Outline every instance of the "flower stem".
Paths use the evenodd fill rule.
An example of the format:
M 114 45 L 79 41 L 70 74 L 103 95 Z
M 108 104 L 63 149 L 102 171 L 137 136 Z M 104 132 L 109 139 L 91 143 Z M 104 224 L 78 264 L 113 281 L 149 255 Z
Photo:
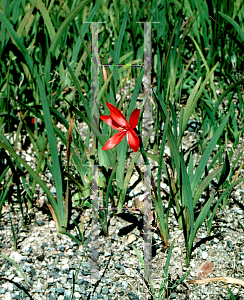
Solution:
M 155 197 L 156 200 L 158 201 L 157 189 L 155 183 L 152 172 L 151 171 L 150 164 L 143 145 L 140 133 L 137 129 L 134 129 L 134 130 L 138 136 L 138 137 L 140 141 L 140 151 L 144 160 L 145 164 L 147 167 L 147 169 L 150 174 L 149 174 L 151 178 L 151 182 L 152 184 L 153 190 Z

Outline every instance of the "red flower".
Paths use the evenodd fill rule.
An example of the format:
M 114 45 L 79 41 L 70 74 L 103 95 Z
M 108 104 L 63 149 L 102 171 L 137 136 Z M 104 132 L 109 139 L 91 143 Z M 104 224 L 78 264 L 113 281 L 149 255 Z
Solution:
M 125 117 L 120 110 L 118 110 L 115 106 L 110 103 L 106 102 L 111 114 L 110 116 L 104 115 L 105 116 L 100 116 L 100 119 L 107 123 L 110 126 L 116 130 L 120 131 L 117 133 L 109 139 L 102 149 L 103 150 L 108 150 L 113 148 L 119 144 L 125 136 L 126 135 L 127 135 L 127 139 L 130 146 L 133 150 L 135 152 L 139 151 L 138 150 L 139 144 L 140 143 L 139 139 L 137 135 L 133 129 L 137 126 L 139 118 L 140 113 L 140 109 L 136 109 L 132 112 L 129 121 L 129 125 Z

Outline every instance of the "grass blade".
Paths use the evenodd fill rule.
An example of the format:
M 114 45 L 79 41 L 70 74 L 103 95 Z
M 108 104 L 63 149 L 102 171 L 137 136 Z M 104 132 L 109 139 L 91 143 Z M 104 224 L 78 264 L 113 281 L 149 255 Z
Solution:
M 193 178 L 191 185 L 192 192 L 193 196 L 195 195 L 197 186 L 202 175 L 204 171 L 204 169 L 207 164 L 209 158 L 223 131 L 225 126 L 227 123 L 229 119 L 229 114 L 230 116 L 229 112 L 225 117 L 221 124 L 215 133 L 204 152 L 202 157 L 199 163 Z
M 70 24 L 82 10 L 85 6 L 90 4 L 90 0 L 85 0 L 80 3 L 72 10 L 63 23 L 62 23 L 53 39 L 52 43 L 50 47 L 50 52 L 52 53 L 55 51 L 59 41 L 63 35 L 64 33 L 70 25 Z M 89 16 L 86 21 L 89 22 L 94 16 L 97 11 L 103 0 L 98 0 L 95 5 L 91 12 L 90 11 Z M 89 24 L 90 23 L 85 23 L 84 25 L 83 23 L 84 30 L 88 28 Z M 81 30 L 81 31 L 84 35 L 86 33 L 82 31 L 83 27 Z
M 60 165 L 58 155 L 57 145 L 57 141 L 56 137 L 54 133 L 53 126 L 50 113 L 49 106 L 44 88 L 44 87 L 38 74 L 36 74 L 37 82 L 38 90 L 39 88 L 40 97 L 42 104 L 43 111 L 48 140 L 49 142 L 49 146 L 52 160 L 53 168 L 53 174 L 55 183 L 57 199 L 58 207 L 61 220 L 63 220 L 64 216 L 64 210 L 62 194 L 63 190 L 62 185 L 62 179 Z
M 18 263 L 14 263 L 16 262 L 14 261 L 9 257 L 2 254 L 0 254 L 0 258 L 1 257 L 7 260 L 13 264 L 18 270 L 28 286 L 31 287 L 31 286 L 28 281 L 23 272 L 17 264 Z
M 33 64 L 32 60 L 27 51 L 26 48 L 23 43 L 14 29 L 12 25 L 9 21 L 0 10 L 0 19 L 5 25 L 7 29 L 12 40 L 20 50 L 22 53 L 30 70 L 30 71 L 33 75 Z
M 170 262 L 172 252 L 174 244 L 174 241 L 176 240 L 173 240 L 170 247 L 169 251 L 167 255 L 167 259 L 165 264 L 164 269 L 163 279 L 160 286 L 159 291 L 158 299 L 161 299 L 163 293 L 166 287 L 167 278 L 168 274 L 168 270 Z

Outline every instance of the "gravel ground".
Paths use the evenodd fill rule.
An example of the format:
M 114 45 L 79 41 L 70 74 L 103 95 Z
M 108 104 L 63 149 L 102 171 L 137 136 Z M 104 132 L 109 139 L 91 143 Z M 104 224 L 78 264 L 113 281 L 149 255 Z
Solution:
M 109 237 L 99 236 L 99 258 L 101 278 L 97 283 L 90 279 L 90 257 L 91 251 L 89 243 L 86 250 L 70 240 L 67 236 L 58 234 L 55 229 L 55 224 L 47 215 L 35 208 L 31 212 L 30 224 L 24 230 L 17 206 L 12 208 L 12 221 L 14 225 L 18 243 L 18 251 L 14 252 L 13 237 L 11 230 L 7 211 L 2 219 L 0 230 L 1 245 L 1 253 L 10 257 L 15 260 L 22 270 L 31 286 L 28 290 L 34 299 L 64 299 L 68 300 L 72 289 L 73 273 L 78 272 L 77 283 L 75 287 L 74 299 L 145 299 L 143 295 L 147 294 L 146 286 L 142 279 L 144 270 L 132 248 L 132 243 L 142 255 L 143 252 L 143 239 L 140 230 L 136 227 L 126 234 L 122 234 L 122 230 L 133 224 L 124 220 L 125 216 L 111 216 L 109 230 Z M 227 291 L 227 284 L 223 282 L 213 282 L 203 285 L 187 283 L 191 280 L 204 276 L 208 278 L 215 277 L 230 277 L 238 279 L 243 279 L 244 252 L 243 237 L 243 231 L 238 222 L 244 224 L 243 215 L 243 210 L 230 200 L 229 204 L 218 213 L 211 239 L 208 239 L 204 227 L 199 230 L 196 241 L 205 239 L 193 252 L 189 268 L 185 268 L 185 256 L 184 237 L 173 220 L 169 221 L 171 233 L 170 240 L 175 239 L 175 244 L 173 249 L 169 271 L 168 282 L 174 282 L 188 271 L 191 272 L 172 294 L 169 299 L 231 299 Z M 28 299 L 18 287 L 2 278 L 6 278 L 25 286 L 25 283 L 17 269 L 6 260 L 1 259 L 1 266 L 0 299 Z M 168 250 L 164 248 L 158 234 L 154 231 L 153 236 L 156 252 L 152 262 L 152 274 L 155 288 L 157 289 L 163 277 L 163 270 Z M 243 287 L 239 285 L 229 285 L 233 293 L 240 299 L 244 299 Z M 85 211 L 86 227 L 89 228 L 89 211 Z M 126 217 L 131 216 L 130 212 L 125 212 Z
M 134 213 L 128 209 L 123 213 L 109 216 L 110 223 L 108 237 L 99 236 L 99 253 L 100 277 L 98 281 L 90 278 L 90 264 L 91 246 L 89 242 L 86 248 L 91 226 L 91 217 L 89 209 L 83 211 L 84 221 L 85 243 L 80 247 L 68 237 L 57 233 L 54 223 L 47 212 L 44 199 L 45 195 L 40 193 L 35 205 L 28 213 L 28 225 L 23 230 L 23 223 L 19 207 L 17 203 L 3 207 L 0 229 L 0 246 L 1 254 L 9 256 L 16 262 L 24 273 L 31 287 L 27 287 L 20 273 L 17 268 L 2 257 L 0 261 L 1 272 L 0 291 L 0 299 L 28 299 L 25 293 L 9 281 L 13 281 L 27 288 L 34 300 L 68 300 L 73 286 L 73 276 L 77 274 L 77 279 L 74 289 L 74 299 L 145 299 L 149 293 L 143 278 L 144 270 L 132 247 L 133 244 L 142 255 L 144 244 L 141 223 L 142 214 L 140 212 Z M 228 277 L 243 279 L 244 253 L 243 230 L 240 224 L 244 225 L 243 208 L 243 186 L 239 185 L 232 193 L 228 204 L 217 212 L 210 237 L 208 237 L 205 225 L 200 228 L 194 242 L 195 248 L 188 268 L 185 267 L 185 250 L 183 233 L 179 228 L 171 211 L 169 221 L 170 241 L 175 240 L 167 279 L 167 283 L 173 283 L 189 271 L 189 275 L 185 279 L 166 299 L 231 299 L 227 286 L 231 289 L 237 299 L 244 299 L 244 293 L 242 285 L 216 281 L 205 284 L 189 284 L 189 281 L 201 278 Z M 153 243 L 152 276 L 157 293 L 162 280 L 168 249 L 164 247 L 157 230 L 153 226 Z M 127 202 L 128 208 L 132 207 L 135 201 L 141 200 L 146 188 L 140 183 L 130 191 L 131 200 Z M 14 251 L 13 235 L 11 230 L 10 215 L 13 224 L 17 241 L 17 252 Z M 80 217 L 80 210 L 73 209 L 73 219 Z M 135 173 L 131 179 L 130 186 L 138 180 Z M 161 188 L 166 188 L 166 184 L 162 182 Z M 153 172 L 156 178 L 157 167 Z M 74 229 L 69 232 L 75 234 Z M 243 171 L 239 176 L 243 176 Z M 52 182 L 49 183 L 51 189 Z

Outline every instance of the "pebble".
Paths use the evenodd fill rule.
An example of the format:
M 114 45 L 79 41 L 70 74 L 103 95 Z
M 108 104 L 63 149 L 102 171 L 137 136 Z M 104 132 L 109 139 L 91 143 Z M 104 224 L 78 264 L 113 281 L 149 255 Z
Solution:
M 26 154 L 25 159 L 28 163 L 29 162 L 33 160 L 31 156 L 28 154 Z
M 51 228 L 55 228 L 55 222 L 54 221 L 50 221 L 48 225 L 50 229 Z
M 56 194 L 56 187 L 52 186 L 50 190 L 51 193 Z
M 134 278 L 135 277 L 134 272 L 133 270 L 129 268 L 125 268 L 125 274 L 129 277 Z
M 128 245 L 134 242 L 134 240 L 135 242 L 137 238 L 134 234 L 130 234 L 127 239 L 127 245 Z
M 22 259 L 22 255 L 17 252 L 12 252 L 10 255 L 10 257 L 14 262 L 19 263 L 20 263 L 21 259 Z

